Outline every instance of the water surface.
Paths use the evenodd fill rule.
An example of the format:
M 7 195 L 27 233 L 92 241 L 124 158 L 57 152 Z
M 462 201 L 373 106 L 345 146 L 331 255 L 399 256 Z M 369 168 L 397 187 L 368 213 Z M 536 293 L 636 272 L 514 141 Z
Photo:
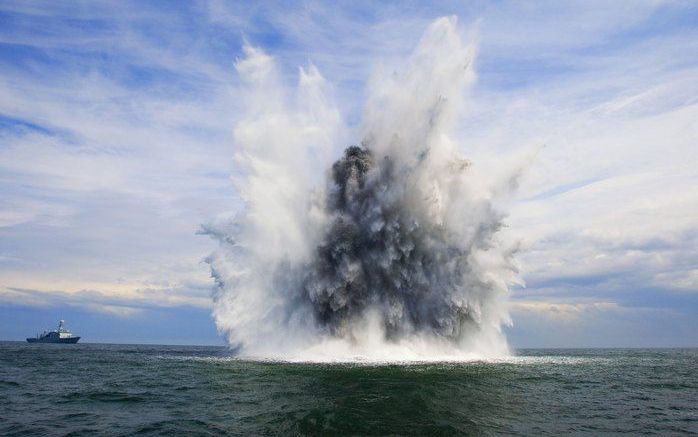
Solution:
M 0 342 L 0 435 L 58 435 L 133 434 L 170 435 L 174 432 L 191 435 L 356 434 L 490 434 L 647 433 L 676 434 L 698 432 L 698 349 L 653 349 L 521 350 L 512 358 L 490 362 L 367 365 L 255 362 L 233 359 L 224 347 L 110 345 L 96 344 L 59 345 Z

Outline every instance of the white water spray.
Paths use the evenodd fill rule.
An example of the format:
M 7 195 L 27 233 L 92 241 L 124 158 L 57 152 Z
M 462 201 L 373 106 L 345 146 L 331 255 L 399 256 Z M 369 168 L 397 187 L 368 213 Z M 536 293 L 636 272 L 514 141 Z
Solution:
M 301 71 L 296 91 L 288 93 L 279 77 L 273 59 L 257 49 L 245 47 L 245 57 L 235 65 L 245 86 L 247 111 L 235 127 L 237 173 L 234 184 L 245 202 L 245 210 L 229 222 L 207 225 L 204 231 L 219 241 L 219 247 L 208 259 L 216 285 L 214 314 L 217 325 L 241 356 L 294 360 L 462 360 L 506 355 L 508 346 L 500 327 L 509 322 L 506 304 L 509 285 L 517 280 L 512 248 L 498 238 L 503 216 L 493 205 L 496 198 L 511 189 L 514 174 L 497 183 L 486 182 L 459 153 L 457 145 L 448 135 L 463 99 L 464 90 L 474 79 L 472 64 L 474 51 L 462 42 L 456 30 L 456 18 L 440 18 L 430 26 L 400 72 L 386 77 L 376 76 L 371 80 L 360 145 L 348 148 L 334 165 L 330 156 L 341 129 L 340 115 L 328 96 L 326 83 L 314 66 Z

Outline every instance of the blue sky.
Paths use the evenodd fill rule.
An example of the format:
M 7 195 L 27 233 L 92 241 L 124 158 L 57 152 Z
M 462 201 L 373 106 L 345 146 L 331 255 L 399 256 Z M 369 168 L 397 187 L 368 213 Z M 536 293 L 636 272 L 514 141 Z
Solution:
M 521 273 L 527 287 L 513 289 L 510 340 L 515 347 L 562 346 L 698 346 L 698 56 L 698 2 L 623 2 L 329 2 L 64 2 L 5 1 L 0 4 L 0 339 L 19 340 L 64 319 L 89 341 L 223 344 L 210 317 L 212 283 L 204 258 L 215 248 L 212 241 L 196 233 L 201 225 L 242 208 L 231 183 L 235 146 L 231 129 L 242 104 L 234 64 L 246 41 L 275 57 L 289 83 L 296 80 L 299 66 L 314 64 L 330 84 L 349 133 L 360 123 L 366 85 L 373 69 L 409 54 L 430 21 L 442 15 L 457 15 L 463 35 L 477 42 L 476 80 L 455 133 L 464 152 L 474 162 L 490 166 L 544 145 L 532 163 L 509 210 L 508 231 L 522 241 Z

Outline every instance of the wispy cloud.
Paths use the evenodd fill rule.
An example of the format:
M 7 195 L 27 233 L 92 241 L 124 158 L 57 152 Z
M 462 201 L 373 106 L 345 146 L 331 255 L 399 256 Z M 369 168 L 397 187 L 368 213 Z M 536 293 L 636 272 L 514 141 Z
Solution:
M 458 14 L 463 30 L 478 42 L 477 78 L 456 136 L 479 172 L 497 172 L 514 157 L 542 147 L 521 182 L 520 199 L 511 206 L 509 235 L 522 241 L 521 270 L 529 288 L 514 291 L 520 313 L 581 314 L 614 310 L 579 300 L 627 306 L 682 307 L 685 313 L 698 310 L 698 223 L 697 86 L 698 12 L 694 4 L 681 2 L 521 2 L 339 3 L 307 1 L 293 5 L 214 1 L 163 7 L 155 3 L 9 1 L 0 6 L 0 198 L 0 302 L 81 302 L 97 311 L 136 315 L 141 305 L 202 305 L 206 297 L 199 289 L 209 282 L 207 268 L 200 262 L 211 249 L 211 242 L 195 234 L 201 224 L 235 212 L 240 205 L 229 181 L 235 150 L 231 129 L 239 114 L 240 96 L 233 68 L 246 39 L 276 57 L 284 80 L 295 80 L 298 66 L 315 65 L 331 85 L 347 128 L 347 141 L 357 141 L 367 77 L 374 68 L 391 69 L 396 60 L 413 47 L 428 22 L 437 16 Z M 185 284 L 199 284 L 195 294 Z
M 566 302 L 561 303 L 542 301 L 522 300 L 512 301 L 510 306 L 515 315 L 519 312 L 526 312 L 561 321 L 577 321 L 581 318 L 589 316 L 589 313 L 599 313 L 611 311 L 617 311 L 622 308 L 616 303 L 603 301 L 595 302 L 576 302 L 572 303 Z
M 10 287 L 0 291 L 0 303 L 41 307 L 49 307 L 59 305 L 65 305 L 78 308 L 92 312 L 97 312 L 120 317 L 129 317 L 141 314 L 145 311 L 150 309 L 178 307 L 183 306 L 188 307 L 211 308 L 211 302 L 208 284 L 186 285 L 175 287 L 140 288 L 124 287 L 110 287 L 103 284 L 99 290 L 83 289 L 70 291 L 54 289 L 30 289 Z

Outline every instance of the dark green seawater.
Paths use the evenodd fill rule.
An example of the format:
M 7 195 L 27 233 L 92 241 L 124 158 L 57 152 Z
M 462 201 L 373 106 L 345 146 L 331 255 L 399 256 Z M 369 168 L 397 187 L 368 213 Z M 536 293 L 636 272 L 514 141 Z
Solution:
M 616 350 L 520 350 L 515 357 L 497 362 L 488 362 L 391 365 L 301 364 L 244 361 L 231 358 L 225 348 L 83 344 L 67 345 L 0 343 L 0 435 L 175 435 L 382 434 L 441 435 L 464 434 L 521 434 L 534 435 L 644 433 L 677 434 L 698 432 L 698 349 Z

